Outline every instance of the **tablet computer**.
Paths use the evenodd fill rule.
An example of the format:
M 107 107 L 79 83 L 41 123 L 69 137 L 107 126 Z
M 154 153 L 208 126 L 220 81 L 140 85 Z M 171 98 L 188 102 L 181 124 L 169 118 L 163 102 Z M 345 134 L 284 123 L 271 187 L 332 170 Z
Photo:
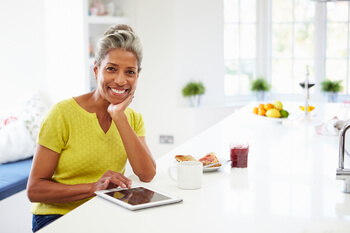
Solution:
M 135 210 L 153 207 L 156 206 L 164 205 L 181 202 L 183 198 L 176 197 L 154 189 L 152 188 L 146 187 L 142 185 L 134 186 L 130 189 L 124 188 L 120 188 L 105 190 L 97 191 L 95 192 L 97 196 L 104 198 L 130 210 Z

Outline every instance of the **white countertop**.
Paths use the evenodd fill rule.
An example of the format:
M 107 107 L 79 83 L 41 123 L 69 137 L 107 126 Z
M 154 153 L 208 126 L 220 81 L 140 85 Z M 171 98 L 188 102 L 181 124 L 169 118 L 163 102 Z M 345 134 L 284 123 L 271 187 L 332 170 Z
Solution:
M 252 115 L 249 106 L 231 115 L 220 122 L 157 160 L 157 174 L 154 180 L 146 185 L 183 198 L 183 203 L 135 211 L 130 211 L 98 197 L 94 198 L 43 229 L 39 232 L 172 232 L 281 232 L 285 233 L 314 232 L 350 232 L 350 194 L 343 193 L 343 181 L 336 179 L 336 169 L 338 165 L 338 136 L 316 135 L 314 127 L 335 115 L 344 114 L 340 104 L 329 104 L 316 106 L 315 116 L 305 120 L 296 120 L 296 115 L 300 114 L 294 104 L 286 104 L 285 108 L 293 114 L 295 120 L 282 123 Z M 178 188 L 168 175 L 168 167 L 174 165 L 174 155 L 179 154 L 190 154 L 197 158 L 203 157 L 208 152 L 215 152 L 217 156 L 229 159 L 229 143 L 239 137 L 249 139 L 250 149 L 247 168 L 233 168 L 229 165 L 214 172 L 204 173 L 202 188 L 197 190 L 183 190 Z M 131 176 L 135 184 L 140 183 L 135 176 Z M 346 160 L 346 167 L 350 163 Z

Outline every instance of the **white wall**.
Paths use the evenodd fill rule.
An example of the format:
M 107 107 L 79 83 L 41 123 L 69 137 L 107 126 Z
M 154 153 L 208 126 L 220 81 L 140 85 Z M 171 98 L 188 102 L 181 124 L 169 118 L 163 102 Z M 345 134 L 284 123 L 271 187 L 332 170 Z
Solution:
M 10 1 L 2 1 L 0 9 L 0 67 L 1 71 L 0 84 L 0 107 L 6 111 L 19 103 L 34 91 L 38 91 L 45 98 L 45 102 L 49 105 L 66 98 L 82 94 L 87 90 L 85 69 L 76 69 L 76 67 L 84 67 L 85 60 L 84 39 L 83 14 L 84 14 L 82 6 L 84 0 L 75 1 L 65 0 L 12 0 Z M 64 44 L 63 49 L 62 46 L 57 46 Z
M 86 70 L 80 67 L 85 67 L 87 54 L 88 52 L 85 48 L 85 40 L 87 41 L 85 33 L 84 22 L 84 16 L 85 14 L 83 6 L 85 0 L 45 0 L 45 12 L 46 60 L 46 76 L 45 78 L 48 82 L 47 90 L 50 103 L 55 103 L 59 101 L 73 96 L 77 96 L 85 93 L 87 89 L 87 77 Z
M 224 66 L 223 37 L 223 1 L 213 0 L 208 0 L 204 1 L 200 0 L 175 0 L 176 4 L 175 24 L 176 48 L 176 70 L 178 79 L 177 84 L 178 89 L 177 94 L 178 101 L 182 100 L 180 106 L 184 106 L 184 98 L 182 98 L 181 89 L 190 79 L 202 81 L 206 87 L 206 93 L 203 97 L 202 102 L 206 105 L 214 105 L 218 104 L 222 105 L 224 100 L 224 91 L 223 80 L 225 68 Z
M 184 0 L 136 0 L 136 22 L 135 29 L 140 36 L 144 46 L 144 56 L 143 69 L 141 73 L 136 97 L 137 109 L 141 111 L 146 121 L 147 135 L 147 140 L 155 156 L 161 155 L 181 143 L 228 114 L 231 110 L 211 109 L 196 109 L 188 108 L 187 100 L 182 97 L 181 90 L 188 81 L 195 80 L 201 80 L 206 86 L 206 93 L 203 97 L 202 102 L 207 105 L 223 104 L 223 86 L 224 65 L 223 54 L 223 1 L 211 0 L 194 0 L 190 1 Z M 175 144 L 171 145 L 159 145 L 159 138 L 160 134 L 173 135 Z M 198 122 L 198 112 L 203 113 Z
M 172 110 L 176 103 L 176 74 L 174 65 L 176 61 L 175 56 L 175 48 L 174 13 L 173 1 L 151 0 L 143 1 L 136 1 L 135 17 L 135 30 L 139 35 L 143 44 L 144 50 L 144 57 L 137 90 L 135 98 L 136 103 L 136 107 L 143 115 L 145 119 L 147 134 L 147 141 L 155 156 L 161 153 L 161 145 L 157 148 L 158 144 L 159 134 L 174 134 L 172 124 L 174 115 Z
M 45 57 L 44 9 L 44 0 L 29 1 L 21 0 L 12 0 L 10 1 L 2 1 L 0 9 L 0 109 L 0 113 L 6 111 L 16 103 L 20 102 L 24 97 L 36 89 L 42 92 L 47 88 L 47 81 L 45 77 L 46 68 Z

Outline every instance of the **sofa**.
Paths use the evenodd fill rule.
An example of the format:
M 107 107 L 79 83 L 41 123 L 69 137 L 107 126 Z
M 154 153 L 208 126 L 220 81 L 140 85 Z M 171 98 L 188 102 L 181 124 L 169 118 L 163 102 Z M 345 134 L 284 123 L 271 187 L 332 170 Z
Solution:
M 0 115 L 0 201 L 22 190 L 26 189 L 27 182 L 31 167 L 36 144 L 36 140 L 39 130 L 41 121 L 47 111 L 47 107 L 42 101 L 38 93 L 36 92 L 25 99 L 16 107 L 17 111 L 12 112 Z

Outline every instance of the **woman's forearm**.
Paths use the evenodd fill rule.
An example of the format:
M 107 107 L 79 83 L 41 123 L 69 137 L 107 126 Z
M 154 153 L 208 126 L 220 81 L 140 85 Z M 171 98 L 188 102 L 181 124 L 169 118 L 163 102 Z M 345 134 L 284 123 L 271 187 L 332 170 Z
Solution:
M 36 179 L 28 182 L 27 193 L 28 197 L 31 202 L 52 203 L 64 203 L 76 201 L 95 196 L 94 195 L 93 184 L 84 184 L 68 185 L 55 182 L 50 180 L 40 179 Z
M 141 181 L 148 182 L 152 180 L 156 173 L 156 164 L 146 143 L 144 137 L 140 138 L 138 137 L 132 128 L 129 124 L 125 115 L 121 115 L 117 120 L 114 120 L 122 139 L 129 161 L 132 167 L 135 174 L 139 177 Z

